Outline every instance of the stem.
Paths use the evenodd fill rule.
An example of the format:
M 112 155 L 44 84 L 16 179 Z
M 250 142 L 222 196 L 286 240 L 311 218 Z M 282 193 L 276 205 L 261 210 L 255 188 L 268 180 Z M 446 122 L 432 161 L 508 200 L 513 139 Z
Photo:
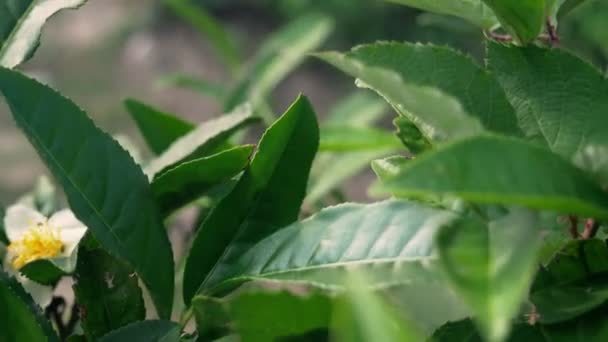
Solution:
M 568 218 L 569 222 L 569 226 L 568 230 L 570 234 L 573 239 L 577 239 L 581 237 L 580 236 L 577 229 L 578 223 L 578 219 L 577 217 L 573 215 L 569 215 Z
M 180 325 L 182 331 L 190 321 L 192 319 L 193 313 L 192 307 L 190 307 L 183 313 L 180 319 Z
M 484 31 L 484 34 L 489 38 L 499 42 L 510 42 L 514 39 L 509 35 L 506 35 L 500 34 L 490 31 Z
M 553 46 L 557 46 L 560 44 L 560 40 L 557 33 L 557 27 L 551 23 L 551 22 L 550 18 L 546 18 L 545 25 L 549 40 L 549 41 Z
M 586 239 L 590 239 L 594 237 L 597 233 L 599 229 L 600 225 L 600 223 L 594 219 L 589 219 L 587 220 L 585 225 L 585 229 L 582 235 L 582 238 L 586 240 Z

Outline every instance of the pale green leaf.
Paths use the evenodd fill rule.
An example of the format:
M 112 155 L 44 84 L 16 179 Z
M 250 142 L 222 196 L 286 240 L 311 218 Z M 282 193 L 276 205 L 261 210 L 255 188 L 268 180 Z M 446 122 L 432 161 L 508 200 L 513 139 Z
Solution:
M 388 0 L 388 1 L 405 5 L 421 9 L 426 11 L 463 18 L 476 25 L 484 29 L 489 29 L 498 24 L 498 22 L 493 12 L 480 0 Z
M 407 83 L 397 72 L 392 71 L 368 64 L 364 61 L 350 55 L 334 52 L 318 53 L 318 57 L 335 66 L 344 72 L 358 79 L 361 86 L 372 89 L 382 96 L 402 115 L 411 120 L 430 141 L 437 142 L 478 134 L 483 131 L 483 127 L 479 120 L 469 115 L 458 100 L 434 87 L 422 86 Z
M 98 342 L 148 342 L 152 341 L 159 342 L 178 342 L 180 339 L 181 330 L 178 324 L 170 321 L 154 320 L 147 320 L 133 323 L 109 333 L 100 338 Z
M 333 27 L 332 19 L 322 14 L 308 14 L 288 24 L 275 33 L 263 43 L 250 63 L 245 69 L 227 99 L 224 109 L 230 111 L 243 102 L 250 102 L 256 111 L 269 94 L 283 78 L 300 64 L 307 57 L 307 53 L 316 49 L 325 41 Z
M 383 68 L 398 73 L 406 84 L 412 85 L 436 88 L 442 92 L 457 99 L 466 113 L 479 119 L 486 129 L 508 135 L 522 135 L 521 131 L 518 126 L 515 112 L 500 85 L 494 76 L 476 63 L 471 57 L 447 47 L 441 47 L 428 44 L 420 44 L 389 42 L 380 42 L 373 44 L 359 46 L 347 53 L 348 57 L 359 61 L 367 66 Z M 406 106 L 405 110 L 417 110 L 411 114 L 415 115 L 423 108 L 410 108 Z M 361 79 L 373 87 L 376 85 Z M 404 88 L 401 92 L 408 92 Z M 446 117 L 452 113 L 445 113 Z
M 380 189 L 401 197 L 429 198 L 440 196 L 455 196 L 471 202 L 523 206 L 585 216 L 608 218 L 608 195 L 583 172 L 560 157 L 543 148 L 516 139 L 489 135 L 476 136 L 446 145 L 397 167 L 385 168 L 379 163 L 375 164 L 382 183 Z
M 389 148 L 398 149 L 401 147 L 399 140 L 392 134 L 380 129 L 343 126 L 324 126 L 321 130 L 321 136 L 319 150 L 327 152 L 340 152 L 368 150 L 389 149 Z
M 161 155 L 151 161 L 145 169 L 146 174 L 152 179 L 157 176 L 183 162 L 208 155 L 215 152 L 217 148 L 223 144 L 234 132 L 256 120 L 249 105 L 244 105 L 237 108 L 232 112 L 202 123 L 193 130 L 172 143 Z
M 5 0 L 0 3 L 0 66 L 10 68 L 14 68 L 31 57 L 38 46 L 42 28 L 46 21 L 54 14 L 64 9 L 71 9 L 76 8 L 84 4 L 87 0 Z

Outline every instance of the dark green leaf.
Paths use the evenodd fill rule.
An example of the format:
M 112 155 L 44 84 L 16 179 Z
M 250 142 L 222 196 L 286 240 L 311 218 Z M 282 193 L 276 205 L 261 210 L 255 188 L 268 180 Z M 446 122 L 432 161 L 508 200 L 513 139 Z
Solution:
M 129 325 L 113 331 L 100 338 L 98 342 L 148 342 L 152 341 L 163 342 L 178 342 L 180 339 L 180 326 L 174 322 L 158 320 L 147 320 L 129 324 Z
M 443 326 L 434 333 L 430 341 L 439 342 L 451 342 L 455 341 L 472 342 L 482 342 L 483 340 L 470 319 L 467 319 L 455 322 L 451 322 Z M 519 323 L 513 326 L 511 334 L 507 340 L 509 342 L 539 342 L 552 341 L 552 340 L 543 335 L 542 329 L 526 324 Z
M 581 171 L 558 156 L 545 149 L 516 139 L 487 135 L 483 135 L 452 143 L 432 152 L 427 153 L 397 168 L 384 169 L 382 164 L 377 163 L 373 165 L 382 182 L 381 189 L 400 197 L 409 197 L 423 198 L 437 196 L 456 196 L 472 202 L 523 206 L 593 217 L 608 217 L 608 196 Z
M 174 141 L 192 131 L 196 126 L 168 113 L 162 112 L 134 99 L 127 99 L 124 103 L 129 113 L 137 125 L 147 144 L 154 153 L 159 154 L 163 153 Z
M 86 0 L 55 0 L 51 1 L 47 0 L 5 0 L 0 3 L 0 66 L 9 68 L 13 68 L 31 57 L 39 44 L 39 40 L 42 28 L 46 21 L 57 12 L 69 8 L 77 8 L 86 2 Z
M 218 330 L 228 331 L 235 330 L 240 336 L 243 341 L 273 341 L 283 337 L 295 335 L 301 335 L 309 331 L 328 327 L 330 322 L 332 307 L 332 298 L 326 294 L 303 287 L 294 286 L 290 288 L 272 289 L 277 285 L 261 284 L 262 288 L 249 288 L 241 289 L 221 299 L 203 296 L 196 296 L 192 303 L 200 336 L 204 336 Z
M 152 183 L 152 190 L 164 216 L 203 196 L 208 191 L 221 183 L 228 181 L 240 172 L 247 166 L 253 147 L 252 145 L 245 145 L 221 152 L 210 156 L 192 160 L 178 165 L 155 178 Z
M 8 239 L 6 235 L 4 224 L 5 210 L 4 206 L 0 205 L 0 242 L 5 244 L 8 245 L 9 243 Z
M 145 319 L 145 309 L 141 290 L 138 285 L 138 279 L 131 268 L 102 250 L 89 250 L 80 247 L 75 275 L 74 290 L 77 302 L 84 310 L 86 314 L 82 316 L 81 324 L 87 336 L 92 340 L 99 338 L 109 332 L 133 322 Z
M 508 336 L 511 326 L 511 320 L 519 311 L 533 277 L 537 253 L 540 243 L 540 237 L 536 213 L 522 209 L 518 209 L 497 220 L 487 223 L 470 219 L 444 228 L 438 236 L 438 246 L 441 263 L 455 291 L 460 294 L 473 310 L 482 335 L 489 341 L 502 341 Z
M 167 317 L 171 312 L 173 288 L 173 258 L 168 238 L 155 204 L 147 179 L 126 151 L 108 135 L 97 128 L 87 115 L 72 102 L 51 89 L 14 71 L 0 68 L 0 89 L 9 105 L 15 120 L 64 189 L 69 203 L 77 218 L 89 228 L 102 246 L 112 254 L 129 262 L 149 289 L 160 316 Z
M 226 101 L 224 109 L 228 111 L 245 102 L 250 102 L 255 110 L 261 105 L 267 96 L 282 79 L 295 68 L 307 57 L 307 53 L 314 50 L 322 44 L 331 32 L 333 25 L 331 18 L 321 14 L 308 14 L 288 24 L 275 33 L 262 44 L 248 67 L 246 67 Z
M 321 130 L 320 151 L 348 151 L 367 150 L 388 149 L 392 148 L 397 149 L 401 146 L 398 139 L 393 135 L 382 130 L 373 128 L 367 128 L 343 126 L 324 126 Z
M 505 90 L 508 97 L 518 113 L 520 126 L 528 139 L 546 144 L 551 150 L 569 159 L 593 149 L 605 150 L 608 146 L 608 118 L 605 114 L 608 109 L 608 81 L 591 65 L 559 49 L 544 49 L 536 47 L 518 48 L 490 42 L 488 48 L 489 67 L 493 70 Z
M 520 42 L 526 44 L 538 37 L 545 21 L 545 0 L 483 0 L 494 12 L 499 19 L 503 28 L 513 36 Z
M 472 23 L 484 29 L 489 29 L 496 25 L 498 22 L 493 12 L 480 0 L 397 0 L 387 0 L 390 2 L 398 3 L 428 11 L 446 15 L 456 16 L 467 20 Z
M 15 279 L 0 270 L 0 340 L 3 341 L 59 341 L 49 321 L 47 321 L 40 309 L 33 301 L 31 297 Z
M 58 282 L 62 276 L 66 275 L 66 273 L 47 260 L 36 260 L 38 261 L 31 262 L 27 264 L 18 271 L 28 278 L 38 283 L 45 285 L 50 285 L 54 286 Z
M 474 62 L 472 58 L 450 48 L 430 45 L 390 42 L 380 42 L 374 44 L 357 47 L 347 54 L 348 58 L 356 59 L 368 67 L 378 67 L 397 72 L 408 85 L 412 85 L 435 88 L 459 101 L 466 113 L 479 119 L 486 129 L 508 135 L 522 135 L 517 123 L 517 118 L 502 89 L 494 76 Z M 419 109 L 406 106 L 405 110 Z M 366 82 L 373 87 L 374 83 Z M 433 104 L 429 102 L 427 106 Z M 444 113 L 448 115 L 453 113 Z
M 314 111 L 306 98 L 300 96 L 281 118 L 268 129 L 260 141 L 258 150 L 249 166 L 231 193 L 218 204 L 199 228 L 188 256 L 184 277 L 184 301 L 188 303 L 197 291 L 208 289 L 224 271 L 217 264 L 231 261 L 246 249 L 280 228 L 296 220 L 304 197 L 311 164 L 318 147 L 318 127 Z
M 184 162 L 217 153 L 219 148 L 223 146 L 231 135 L 243 127 L 256 121 L 258 119 L 252 115 L 250 106 L 243 105 L 232 112 L 211 120 L 204 122 L 188 133 L 172 143 L 160 156 L 150 162 L 144 171 L 152 178 L 157 177 L 168 170 Z
M 530 299 L 535 306 L 540 322 L 550 324 L 565 321 L 577 317 L 598 307 L 608 300 L 608 279 L 599 275 L 608 271 L 608 248 L 605 242 L 595 239 L 580 241 L 572 241 L 559 251 L 539 273 L 532 288 Z

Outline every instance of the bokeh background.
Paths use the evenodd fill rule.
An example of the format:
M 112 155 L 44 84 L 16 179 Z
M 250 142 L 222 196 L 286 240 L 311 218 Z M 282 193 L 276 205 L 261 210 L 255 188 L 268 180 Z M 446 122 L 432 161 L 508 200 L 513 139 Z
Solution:
M 169 75 L 179 73 L 210 81 L 223 81 L 230 77 L 221 59 L 217 57 L 208 39 L 166 5 L 165 0 L 91 0 L 78 11 L 64 11 L 53 17 L 45 27 L 40 48 L 34 58 L 20 68 L 52 85 L 81 105 L 103 129 L 113 134 L 127 135 L 145 151 L 143 143 L 121 102 L 126 98 L 132 97 L 196 122 L 220 113 L 222 107 L 214 101 L 192 90 L 163 85 L 162 79 Z M 345 50 L 355 45 L 380 40 L 391 40 L 447 44 L 471 54 L 482 63 L 482 34 L 473 27 L 458 19 L 432 15 L 394 4 L 375 0 L 193 0 L 193 4 L 202 8 L 220 22 L 236 41 L 239 53 L 245 58 L 252 55 L 267 36 L 290 20 L 310 11 L 321 11 L 333 17 L 336 23 L 335 28 L 322 50 Z M 308 58 L 304 64 L 288 76 L 277 88 L 270 100 L 275 112 L 280 113 L 301 91 L 310 97 L 321 117 L 340 99 L 356 90 L 351 78 L 312 58 Z M 30 190 L 38 176 L 44 173 L 44 168 L 27 142 L 14 125 L 4 104 L 0 104 L 0 204 L 8 205 L 21 194 Z M 608 14 L 608 0 L 589 0 L 560 24 L 559 31 L 564 48 L 572 50 L 605 71 L 608 61 L 608 24 L 604 20 Z M 350 181 L 347 194 L 354 200 L 365 200 L 369 173 L 364 173 Z M 391 115 L 387 115 L 385 124 L 389 125 Z

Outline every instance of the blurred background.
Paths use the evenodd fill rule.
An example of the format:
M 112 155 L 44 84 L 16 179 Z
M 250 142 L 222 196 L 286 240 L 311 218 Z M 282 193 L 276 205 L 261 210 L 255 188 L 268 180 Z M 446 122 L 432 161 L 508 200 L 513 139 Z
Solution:
M 112 134 L 128 135 L 147 155 L 142 139 L 121 102 L 126 98 L 134 98 L 196 123 L 221 113 L 224 106 L 209 94 L 216 83 L 231 85 L 250 60 L 273 32 L 308 12 L 321 12 L 334 19 L 334 28 L 319 50 L 346 50 L 355 45 L 382 40 L 390 40 L 447 44 L 468 53 L 482 63 L 482 33 L 461 20 L 424 13 L 402 6 L 377 0 L 140 0 L 89 0 L 80 10 L 64 11 L 53 17 L 45 27 L 40 48 L 34 58 L 20 68 L 52 85 L 84 108 L 101 127 Z M 324 117 L 339 100 L 357 90 L 351 78 L 312 58 L 306 58 L 303 64 L 286 75 L 267 99 L 273 112 L 280 113 L 301 92 L 309 96 L 320 116 Z M 4 104 L 0 104 L 0 204 L 6 205 L 31 188 L 44 169 L 33 150 L 15 126 Z M 589 0 L 559 25 L 563 48 L 574 50 L 583 57 L 605 71 L 608 60 L 608 28 L 602 20 L 608 13 L 608 0 Z M 346 194 L 352 200 L 365 201 L 370 171 L 364 171 L 350 181 Z M 223 50 L 212 38 L 218 29 L 227 33 L 232 45 Z M 389 127 L 393 115 L 388 110 L 380 124 Z

